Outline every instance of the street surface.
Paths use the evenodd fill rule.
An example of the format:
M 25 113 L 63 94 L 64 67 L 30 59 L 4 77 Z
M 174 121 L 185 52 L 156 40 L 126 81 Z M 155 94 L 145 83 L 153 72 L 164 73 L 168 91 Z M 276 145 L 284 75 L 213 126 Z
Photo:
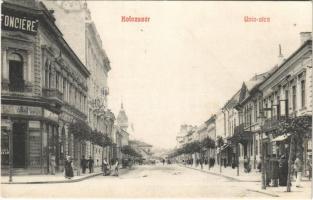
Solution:
M 201 197 L 212 198 L 229 198 L 231 197 L 240 198 L 244 197 L 249 198 L 279 198 L 250 190 L 257 187 L 257 183 L 249 182 L 237 182 L 222 177 L 211 175 L 195 170 L 182 167 L 175 165 L 166 165 L 158 164 L 153 166 L 137 166 L 132 170 L 118 177 L 110 176 L 99 176 L 79 182 L 72 183 L 50 184 L 20 184 L 12 185 L 2 184 L 1 196 L 6 197 L 70 197 L 74 198 L 79 197 L 100 197 L 104 198 L 111 197 L 126 197 L 130 198 L 143 197 L 175 197 L 180 198 L 184 197 L 193 198 Z

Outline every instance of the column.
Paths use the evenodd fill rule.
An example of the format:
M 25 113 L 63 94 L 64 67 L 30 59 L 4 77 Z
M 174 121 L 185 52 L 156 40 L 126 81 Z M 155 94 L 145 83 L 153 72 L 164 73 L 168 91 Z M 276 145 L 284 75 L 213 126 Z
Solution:
M 32 82 L 32 72 L 31 74 L 32 70 L 32 59 L 31 61 L 32 52 L 28 52 L 27 62 L 28 60 L 27 69 L 27 81 Z
M 5 49 L 3 49 L 2 60 L 2 71 L 3 69 L 2 74 L 3 72 L 2 77 L 4 79 L 9 79 L 9 71 L 8 67 L 9 67 L 7 64 L 7 50 Z

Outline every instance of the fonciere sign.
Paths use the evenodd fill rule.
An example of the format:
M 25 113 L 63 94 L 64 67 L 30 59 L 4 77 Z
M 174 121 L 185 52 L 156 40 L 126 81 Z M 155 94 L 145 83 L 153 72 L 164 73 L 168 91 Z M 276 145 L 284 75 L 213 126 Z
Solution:
M 39 20 L 34 18 L 35 17 L 27 16 L 23 16 L 22 14 L 11 12 L 9 13 L 3 12 L 1 16 L 1 26 L 3 30 L 18 31 L 20 31 L 26 33 L 35 35 L 37 32 L 38 28 Z

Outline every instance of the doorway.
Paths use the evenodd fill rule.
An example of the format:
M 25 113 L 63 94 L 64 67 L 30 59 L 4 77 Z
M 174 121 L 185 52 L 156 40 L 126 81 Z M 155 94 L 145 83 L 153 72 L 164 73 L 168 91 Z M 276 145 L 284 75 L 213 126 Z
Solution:
M 16 122 L 14 123 L 13 124 L 13 130 L 12 128 L 13 136 L 13 168 L 25 168 L 26 166 L 26 138 L 27 124 L 24 122 Z

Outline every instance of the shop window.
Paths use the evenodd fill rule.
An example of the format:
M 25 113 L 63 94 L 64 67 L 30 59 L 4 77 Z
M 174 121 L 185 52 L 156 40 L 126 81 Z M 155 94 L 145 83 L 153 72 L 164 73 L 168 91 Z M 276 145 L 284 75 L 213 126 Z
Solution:
M 9 87 L 10 91 L 23 92 L 24 90 L 23 67 L 24 68 L 23 64 L 23 60 L 21 55 L 14 53 L 13 53 L 9 55 L 9 80 L 10 84 Z

